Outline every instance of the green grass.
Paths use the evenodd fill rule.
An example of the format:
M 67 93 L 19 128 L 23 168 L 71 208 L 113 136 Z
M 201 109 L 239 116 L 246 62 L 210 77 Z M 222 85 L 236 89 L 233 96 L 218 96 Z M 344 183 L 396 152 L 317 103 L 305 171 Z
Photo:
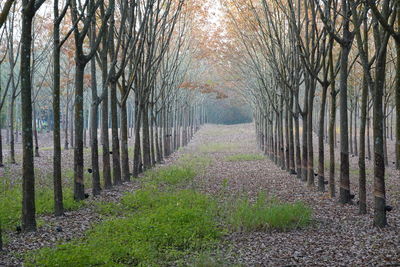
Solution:
M 198 175 L 205 171 L 206 168 L 211 162 L 210 158 L 191 155 L 185 155 L 177 161 L 177 164 L 147 171 L 144 178 L 145 184 L 150 185 L 159 185 L 176 186 L 180 184 L 186 183 L 194 179 Z
M 27 256 L 27 263 L 34 266 L 91 266 L 95 265 L 116 266 L 138 265 L 143 266 L 155 266 L 164 265 L 168 262 L 178 261 L 186 255 L 210 249 L 218 242 L 219 238 L 224 232 L 218 225 L 218 208 L 216 200 L 210 197 L 192 190 L 180 190 L 177 186 L 191 180 L 210 163 L 209 159 L 204 157 L 186 156 L 179 160 L 177 164 L 146 172 L 144 188 L 133 193 L 126 193 L 118 203 L 101 203 L 97 204 L 97 210 L 105 220 L 89 231 L 84 238 L 52 248 L 45 248 L 32 253 Z M 161 190 L 166 185 L 169 190 Z
M 13 230 L 20 222 L 22 210 L 22 180 L 20 176 L 10 173 L 11 169 L 4 166 L 4 175 L 0 178 L 1 182 L 0 185 L 0 219 L 3 228 L 7 230 Z M 54 212 L 53 185 L 52 175 L 38 169 L 35 169 L 35 194 L 36 214 L 48 214 Z M 72 187 L 73 171 L 66 170 L 63 174 L 63 190 L 64 208 L 67 210 L 74 210 L 82 207 L 85 203 L 74 201 Z M 85 182 L 89 183 L 89 177 L 85 176 Z
M 225 255 L 218 251 L 217 252 L 213 251 L 212 253 L 207 252 L 197 255 L 193 258 L 191 262 L 187 263 L 187 262 L 177 266 L 186 266 L 205 267 L 241 267 L 244 265 L 238 264 L 232 264 L 231 262 L 227 262 L 226 259 L 226 255 Z
M 85 237 L 51 248 L 45 248 L 31 252 L 25 256 L 25 266 L 186 266 L 191 263 L 195 266 L 226 266 L 218 255 L 210 259 L 207 255 L 214 253 L 218 243 L 223 235 L 230 231 L 245 229 L 249 231 L 274 229 L 287 230 L 304 226 L 310 222 L 311 210 L 301 203 L 289 204 L 281 204 L 275 201 L 266 201 L 265 196 L 261 195 L 254 205 L 244 199 L 221 205 L 215 197 L 200 193 L 192 189 L 182 189 L 181 185 L 187 184 L 203 171 L 212 162 L 207 157 L 185 156 L 174 165 L 162 167 L 145 173 L 143 188 L 133 193 L 127 193 L 116 203 L 97 203 L 97 211 L 104 220 L 85 233 Z
M 146 177 L 149 181 L 150 183 L 163 184 L 172 185 L 176 185 L 180 183 L 187 182 L 191 180 L 196 176 L 196 172 L 192 168 L 185 166 L 172 166 L 168 168 L 162 168 L 158 170 L 152 171 L 150 171 L 146 173 Z
M 266 158 L 262 155 L 256 154 L 236 154 L 238 155 L 234 155 L 226 157 L 225 160 L 228 161 L 236 162 L 237 161 L 256 161 L 265 159 Z
M 103 215 L 110 216 L 108 220 L 101 223 L 88 232 L 85 238 L 53 248 L 46 248 L 30 255 L 28 262 L 33 266 L 92 266 L 96 265 L 117 266 L 137 265 L 142 266 L 155 266 L 164 265 L 168 262 L 173 262 L 194 251 L 201 251 L 212 247 L 223 233 L 216 220 L 217 214 L 217 206 L 215 201 L 209 197 L 191 190 L 183 190 L 172 193 L 148 189 L 142 189 L 133 194 L 128 194 L 124 196 L 120 204 L 108 204 L 107 208 L 102 207 Z M 115 209 L 123 212 L 124 217 L 114 215 Z
M 202 145 L 199 147 L 199 151 L 203 153 L 212 153 L 219 152 L 230 151 L 238 147 L 234 144 L 218 143 L 211 143 L 209 144 Z
M 292 203 L 282 203 L 272 200 L 266 200 L 265 194 L 260 194 L 255 202 L 256 203 L 250 203 L 248 199 L 241 199 L 234 205 L 233 209 L 229 215 L 228 220 L 233 228 L 236 230 L 253 231 L 263 231 L 274 230 L 285 231 L 293 229 L 305 227 L 311 222 L 311 209 L 301 202 Z
M 15 229 L 16 226 L 20 224 L 20 221 L 22 209 L 22 195 L 20 187 L 3 192 L 0 196 L 0 215 L 2 227 L 5 229 Z M 53 193 L 52 189 L 48 188 L 38 188 L 35 195 L 36 209 L 37 214 L 46 214 L 54 212 L 54 204 Z M 66 188 L 63 193 L 64 205 L 65 210 L 72 210 L 77 209 L 83 206 L 83 202 L 78 202 L 74 201 L 72 189 Z

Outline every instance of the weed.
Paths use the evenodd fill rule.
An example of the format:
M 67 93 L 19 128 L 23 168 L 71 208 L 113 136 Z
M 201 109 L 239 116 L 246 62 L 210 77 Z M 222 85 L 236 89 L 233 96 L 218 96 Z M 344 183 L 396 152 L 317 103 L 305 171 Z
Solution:
M 173 193 L 140 190 L 136 193 L 125 195 L 121 202 L 125 213 L 125 218 L 114 217 L 98 225 L 88 232 L 86 238 L 52 248 L 45 248 L 29 255 L 27 263 L 32 265 L 47 266 L 86 266 L 97 265 L 120 266 L 132 265 L 151 266 L 165 265 L 165 263 L 174 261 L 193 251 L 203 250 L 215 244 L 223 232 L 219 229 L 216 219 L 216 202 L 210 198 L 194 191 L 184 190 Z
M 306 226 L 311 222 L 311 209 L 301 202 L 293 203 L 282 203 L 272 200 L 267 201 L 265 194 L 260 193 L 255 203 L 250 203 L 248 199 L 242 199 L 238 201 L 229 215 L 228 220 L 235 230 L 253 231 L 278 230 L 285 231 Z

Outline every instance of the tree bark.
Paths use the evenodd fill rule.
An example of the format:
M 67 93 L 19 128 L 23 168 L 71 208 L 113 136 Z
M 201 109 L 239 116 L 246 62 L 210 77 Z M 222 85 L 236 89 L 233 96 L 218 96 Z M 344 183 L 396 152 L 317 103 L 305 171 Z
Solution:
M 83 143 L 83 124 L 84 120 L 83 107 L 83 94 L 84 72 L 85 65 L 78 61 L 76 62 L 75 77 L 75 110 L 74 115 L 75 121 L 74 144 L 75 142 L 74 153 L 74 199 L 78 201 L 85 199 L 84 182 L 84 171 L 83 173 L 84 166 Z
M 36 230 L 35 205 L 35 178 L 34 169 L 32 119 L 32 94 L 31 74 L 30 70 L 31 64 L 32 26 L 32 21 L 35 14 L 35 7 L 29 0 L 22 0 L 22 18 L 21 41 L 21 58 L 22 58 L 20 67 L 21 77 L 21 104 L 24 108 L 22 110 L 22 141 L 23 153 L 22 176 L 22 191 L 23 195 L 22 202 L 22 227 L 23 231 L 27 232 Z
M 63 202 L 62 183 L 61 170 L 61 142 L 60 119 L 61 115 L 60 108 L 60 27 L 58 5 L 59 0 L 54 0 L 54 4 L 53 45 L 53 118 L 54 122 L 53 137 L 53 172 L 54 194 L 54 212 L 55 216 L 59 216 L 63 215 L 64 211 Z

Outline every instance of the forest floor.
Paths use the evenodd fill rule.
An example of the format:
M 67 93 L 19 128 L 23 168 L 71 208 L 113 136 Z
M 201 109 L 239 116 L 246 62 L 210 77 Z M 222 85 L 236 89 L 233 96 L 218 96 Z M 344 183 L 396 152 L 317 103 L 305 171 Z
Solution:
M 387 172 L 387 203 L 395 208 L 388 215 L 389 228 L 377 229 L 373 227 L 372 171 L 368 171 L 368 215 L 358 215 L 358 205 L 340 205 L 337 200 L 329 198 L 328 193 L 321 193 L 309 188 L 294 175 L 289 174 L 275 165 L 270 159 L 262 156 L 256 147 L 253 124 L 228 126 L 207 125 L 202 128 L 187 147 L 173 154 L 163 165 L 173 165 L 183 154 L 197 154 L 211 159 L 205 171 L 195 177 L 192 185 L 200 192 L 216 198 L 221 205 L 237 198 L 245 196 L 254 201 L 260 193 L 265 193 L 270 197 L 279 201 L 293 203 L 300 201 L 312 208 L 312 223 L 305 227 L 288 231 L 247 231 L 243 229 L 232 230 L 227 232 L 214 250 L 207 257 L 214 258 L 213 263 L 205 266 L 223 265 L 230 266 L 234 264 L 242 266 L 286 266 L 290 265 L 311 266 L 357 266 L 400 265 L 400 184 L 399 173 L 390 166 Z M 65 217 L 57 218 L 51 215 L 39 215 L 39 230 L 35 233 L 24 234 L 18 233 L 11 228 L 7 232 L 5 251 L 0 256 L 0 265 L 22 265 L 23 256 L 35 249 L 52 246 L 83 236 L 86 231 L 103 219 L 96 208 L 96 202 L 118 202 L 125 192 L 134 192 L 143 186 L 139 179 L 108 191 L 104 191 L 100 197 L 88 199 L 85 205 L 67 212 Z M 45 149 L 37 160 L 38 173 L 46 177 L 51 174 L 51 150 Z M 358 195 L 358 170 L 356 157 L 351 157 L 351 166 L 352 192 Z M 15 175 L 20 167 L 14 166 L 1 175 Z M 68 159 L 73 154 L 68 150 L 63 157 Z M 66 160 L 65 169 L 69 168 L 70 163 Z

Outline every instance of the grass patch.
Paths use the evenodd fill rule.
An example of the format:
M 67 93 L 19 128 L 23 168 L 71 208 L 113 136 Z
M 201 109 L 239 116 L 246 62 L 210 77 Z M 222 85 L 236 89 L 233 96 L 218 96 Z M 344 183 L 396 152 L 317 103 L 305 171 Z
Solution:
M 227 161 L 233 161 L 231 162 L 240 161 L 254 161 L 263 160 L 266 158 L 262 155 L 256 154 L 239 154 L 235 155 L 229 156 L 224 159 Z
M 231 213 L 228 217 L 228 220 L 235 230 L 256 231 L 274 230 L 285 231 L 307 226 L 311 221 L 311 209 L 301 202 L 291 204 L 289 203 L 282 203 L 272 200 L 266 200 L 266 195 L 260 193 L 255 203 L 250 203 L 248 199 L 239 200 L 235 205 Z
M 219 152 L 230 151 L 238 147 L 234 144 L 218 143 L 211 143 L 209 144 L 202 145 L 199 147 L 199 151 L 203 153 L 212 153 Z
M 159 185 L 160 184 L 172 185 L 177 185 L 181 183 L 187 182 L 191 180 L 196 176 L 196 172 L 189 166 L 180 166 L 171 166 L 167 168 L 161 168 L 157 170 L 151 170 L 146 173 L 146 178 L 147 182 L 151 184 L 155 184 Z
M 157 186 L 160 185 L 175 186 L 186 183 L 194 179 L 198 175 L 202 173 L 211 162 L 211 158 L 189 155 L 185 155 L 174 165 L 147 171 L 145 174 L 145 181 L 147 185 L 153 185 Z
M 22 209 L 22 195 L 21 188 L 14 188 L 5 192 L 0 195 L 0 215 L 2 227 L 6 229 L 11 229 L 15 228 L 15 226 L 20 224 L 21 215 Z M 38 188 L 35 197 L 36 206 L 36 210 L 37 214 L 46 214 L 54 212 L 54 204 L 53 193 L 52 189 L 48 188 Z M 77 209 L 83 206 L 85 204 L 82 202 L 78 202 L 74 201 L 73 196 L 73 192 L 71 188 L 66 188 L 63 193 L 64 205 L 65 210 L 72 210 Z
M 229 264 L 226 260 L 226 256 L 221 253 L 217 251 L 212 253 L 208 252 L 202 253 L 194 257 L 189 264 L 187 262 L 177 266 L 186 266 L 205 267 L 241 267 L 244 265 L 236 264 L 232 264 L 230 261 Z
M 144 187 L 133 193 L 126 193 L 117 203 L 99 203 L 96 210 L 102 215 L 104 220 L 86 233 L 85 237 L 51 248 L 45 248 L 29 253 L 25 258 L 25 266 L 185 266 L 192 262 L 194 266 L 226 266 L 216 254 L 210 259 L 205 255 L 211 255 L 220 239 L 228 230 L 228 225 L 233 227 L 229 230 L 245 229 L 250 230 L 268 230 L 272 229 L 287 230 L 303 226 L 309 223 L 311 211 L 301 203 L 291 204 L 281 204 L 275 201 L 266 201 L 265 195 L 260 195 L 255 204 L 245 200 L 236 201 L 230 206 L 219 205 L 217 198 L 203 194 L 191 189 L 179 189 L 181 184 L 188 183 L 210 164 L 210 159 L 204 157 L 184 156 L 175 165 L 163 167 L 146 173 Z
M 2 182 L 0 185 L 0 218 L 2 226 L 5 230 L 15 229 L 16 226 L 20 224 L 22 209 L 22 180 L 20 177 L 12 179 L 11 170 L 7 168 L 4 168 L 4 174 L 1 178 Z M 52 175 L 42 174 L 39 170 L 35 170 L 36 174 L 35 181 L 35 186 L 36 190 L 35 194 L 36 214 L 48 214 L 54 212 L 53 182 Z M 65 210 L 74 210 L 83 206 L 85 202 L 78 202 L 74 201 L 71 180 L 72 182 L 73 172 L 65 171 L 63 175 L 63 197 Z
M 201 251 L 212 247 L 218 240 L 222 233 L 218 226 L 216 219 L 217 211 L 217 203 L 209 197 L 191 190 L 183 190 L 171 193 L 147 189 L 139 191 L 133 194 L 128 194 L 124 196 L 120 204 L 115 204 L 119 210 L 123 210 L 124 218 L 113 217 L 95 227 L 89 232 L 85 238 L 53 248 L 46 248 L 30 255 L 28 263 L 35 266 L 91 266 L 96 265 L 119 266 L 133 265 L 146 266 L 155 266 L 164 265 L 168 262 L 173 262 L 194 251 Z M 112 211 L 109 206 L 105 211 Z

